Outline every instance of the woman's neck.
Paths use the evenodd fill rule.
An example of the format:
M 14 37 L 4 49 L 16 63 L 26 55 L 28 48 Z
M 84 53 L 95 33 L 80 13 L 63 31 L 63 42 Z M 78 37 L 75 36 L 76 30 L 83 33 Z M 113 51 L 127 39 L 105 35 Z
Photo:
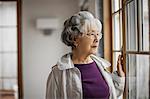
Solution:
M 90 55 L 82 53 L 80 53 L 77 51 L 72 51 L 72 60 L 74 64 L 85 64 L 93 62 L 93 61 L 90 56 Z

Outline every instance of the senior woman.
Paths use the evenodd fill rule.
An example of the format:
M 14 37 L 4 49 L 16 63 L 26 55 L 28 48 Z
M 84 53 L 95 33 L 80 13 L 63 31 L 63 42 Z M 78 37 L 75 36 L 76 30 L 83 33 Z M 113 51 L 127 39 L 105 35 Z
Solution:
M 102 26 L 99 20 L 95 18 L 94 17 L 90 12 L 84 11 L 80 11 L 80 12 L 74 15 L 68 19 L 64 22 L 64 28 L 61 36 L 62 40 L 63 43 L 72 48 L 72 52 L 64 55 L 58 61 L 56 65 L 52 67 L 52 70 L 49 76 L 47 81 L 46 92 L 46 99 L 118 99 L 118 97 L 122 95 L 124 88 L 125 79 L 124 76 L 125 75 L 122 69 L 121 62 L 121 56 L 118 57 L 118 62 L 117 66 L 118 68 L 117 73 L 113 73 L 111 74 L 107 69 L 111 64 L 107 61 L 97 56 L 96 55 L 99 43 L 99 41 L 102 37 L 101 31 L 102 27 Z

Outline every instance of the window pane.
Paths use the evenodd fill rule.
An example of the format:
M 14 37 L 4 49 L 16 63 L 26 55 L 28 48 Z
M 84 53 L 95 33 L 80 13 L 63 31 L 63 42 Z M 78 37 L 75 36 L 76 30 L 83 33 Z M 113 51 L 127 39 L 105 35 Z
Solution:
M 119 13 L 115 14 L 113 17 L 113 50 L 121 50 L 122 44 L 122 24 L 121 26 L 122 22 L 122 18 L 121 20 L 122 15 L 120 11 L 120 16 L 119 18 Z
M 2 50 L 2 29 L 0 27 L 0 53 Z
M 148 0 L 141 0 L 141 3 L 139 3 L 141 6 L 141 11 L 142 9 L 140 17 L 141 15 L 142 17 L 141 16 L 142 20 L 141 18 L 142 23 L 140 25 L 141 32 L 140 33 L 140 50 L 143 51 L 149 51 L 150 49 L 149 50 L 150 46 L 150 40 L 149 35 L 150 37 L 149 32 L 149 19 L 148 4 Z
M 127 50 L 132 51 L 137 51 L 137 27 L 136 29 L 137 25 L 136 18 L 137 18 L 136 11 L 135 7 L 136 9 L 135 2 L 133 1 L 129 3 L 126 8 L 127 13 L 125 14 L 127 14 L 126 18 L 127 22 L 126 26 L 127 24 L 126 29 L 127 29 L 126 32 L 126 43 L 127 45 L 126 46 Z
M 17 77 L 17 54 L 15 53 L 3 53 L 2 57 L 1 61 L 2 59 L 2 75 L 0 76 L 7 77 Z
M 128 96 L 128 99 L 149 99 L 149 84 L 150 76 L 149 72 L 150 68 L 149 65 L 150 67 L 150 56 L 148 55 L 127 55 L 127 73 L 128 71 L 127 76 L 128 80 L 127 78 L 128 93 L 129 92 L 127 96 Z
M 121 55 L 121 52 L 113 52 L 113 71 L 117 71 L 117 64 L 118 56 Z
M 127 85 L 129 89 L 128 90 L 129 93 L 127 94 L 128 98 L 126 99 L 137 99 L 136 96 L 136 60 L 135 56 L 131 56 L 130 54 L 129 58 L 127 55 L 127 62 L 126 60 L 127 63 L 126 64 L 127 68 L 126 66 L 127 70 L 128 74 L 127 72 L 127 79 L 128 77 L 127 81 Z
M 124 0 L 119 0 L 120 4 L 119 7 L 122 8 L 122 1 Z
M 3 89 L 8 90 L 14 89 L 12 90 L 14 90 L 17 85 L 17 80 L 15 79 L 3 79 L 3 86 L 2 84 Z
M 3 87 L 2 83 L 2 79 L 0 79 L 0 89 L 4 88 Z M 1 99 L 1 95 L 0 94 L 0 99 Z
M 122 26 L 123 22 L 122 24 L 122 10 L 120 13 L 120 25 L 119 23 L 120 29 L 120 48 L 122 51 L 123 43 L 123 37 Z
M 1 50 L 0 51 L 17 51 L 17 33 L 16 28 L 0 28 L 0 30 L 3 32 L 0 33 L 1 35 L 1 39 L 0 40 L 1 44 L 2 44 L 0 48 Z
M 112 0 L 112 12 L 114 12 L 118 10 L 119 10 L 119 4 L 121 0 Z
M 17 17 L 16 10 L 16 2 L 1 2 L 0 7 L 0 26 L 13 26 L 11 25 L 16 26 L 17 21 L 16 18 L 17 18 L 16 15 Z
M 0 51 L 0 78 L 2 75 L 2 53 Z
M 0 94 L 5 93 L 2 91 L 6 90 L 10 92 L 15 95 L 14 99 L 18 99 L 17 96 L 18 92 L 17 69 L 18 64 L 17 59 L 17 5 L 16 1 L 1 1 L 0 4 Z M 10 94 L 6 94 L 8 93 L 4 94 L 7 99 L 7 96 L 10 96 Z

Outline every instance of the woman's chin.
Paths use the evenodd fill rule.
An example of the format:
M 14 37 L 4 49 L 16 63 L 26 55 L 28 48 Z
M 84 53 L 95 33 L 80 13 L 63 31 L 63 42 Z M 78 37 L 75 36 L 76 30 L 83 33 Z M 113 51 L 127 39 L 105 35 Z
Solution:
M 92 49 L 91 54 L 96 54 L 97 53 L 97 49 L 93 50 Z

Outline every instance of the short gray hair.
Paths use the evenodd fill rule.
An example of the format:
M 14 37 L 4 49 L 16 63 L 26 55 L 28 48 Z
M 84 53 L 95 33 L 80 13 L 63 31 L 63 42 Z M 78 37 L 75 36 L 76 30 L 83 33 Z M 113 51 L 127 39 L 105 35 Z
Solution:
M 99 32 L 101 32 L 102 26 L 100 21 L 96 18 L 94 18 L 94 17 L 90 12 L 86 11 L 82 11 L 78 12 L 77 14 L 75 14 L 69 18 L 64 22 L 64 28 L 61 35 L 62 42 L 68 46 L 71 46 L 72 48 L 75 47 L 74 42 L 74 37 L 76 37 L 80 35 L 82 34 L 80 33 L 85 33 L 89 32 L 92 28 L 96 26 Z

